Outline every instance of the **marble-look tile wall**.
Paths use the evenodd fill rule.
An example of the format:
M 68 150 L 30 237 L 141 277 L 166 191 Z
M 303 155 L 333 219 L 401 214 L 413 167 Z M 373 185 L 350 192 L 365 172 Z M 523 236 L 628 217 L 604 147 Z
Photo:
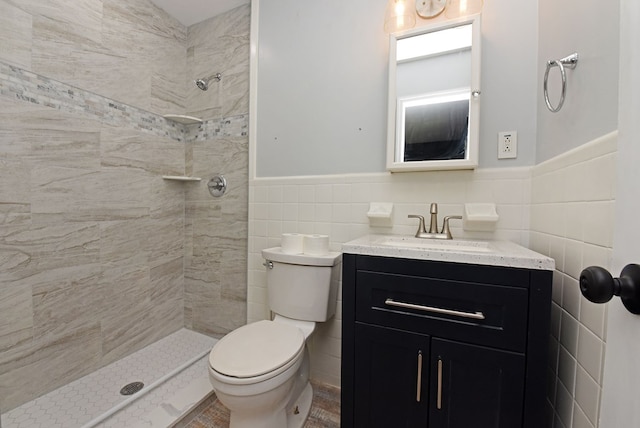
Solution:
M 0 407 L 5 411 L 122 357 L 182 327 L 183 323 L 183 236 L 184 190 L 180 185 L 162 180 L 161 174 L 181 174 L 184 169 L 184 144 L 175 140 L 144 134 L 132 128 L 112 126 L 96 118 L 92 119 L 29 102 L 1 97 L 0 102 L 0 329 Z
M 554 274 L 548 381 L 548 406 L 549 426 L 556 428 L 598 428 L 603 379 L 603 367 L 606 349 L 606 305 L 591 303 L 581 295 L 578 281 L 581 270 L 588 266 L 597 265 L 610 269 L 612 253 L 616 173 L 616 133 L 611 133 L 534 167 L 532 175 L 531 230 L 531 248 L 556 260 L 556 270 Z
M 247 56 L 238 60 L 222 101 L 212 99 L 197 108 L 212 113 L 202 125 L 183 126 L 165 120 L 157 114 L 185 113 L 187 30 L 145 0 L 22 1 L 0 0 L 0 211 L 0 408 L 5 411 L 135 351 L 187 324 L 200 331 L 221 334 L 246 322 L 247 111 L 236 107 L 248 104 L 248 54 L 249 6 L 229 12 L 231 37 L 218 33 L 215 43 L 232 46 L 234 51 Z M 227 175 L 231 188 L 222 199 L 212 199 L 206 190 L 206 179 L 218 171 Z M 186 171 L 206 178 L 202 183 L 179 183 L 162 180 L 161 175 L 183 175 Z M 225 18 L 202 25 L 218 28 Z M 185 262 L 191 286 L 185 291 Z M 203 39 L 191 47 L 214 43 Z M 246 22 L 244 34 L 238 28 Z M 244 63 L 246 76 L 239 72 Z
M 186 101 L 188 114 L 207 119 L 219 117 L 233 117 L 247 114 L 249 110 L 249 66 L 250 4 L 232 10 L 226 13 L 189 27 L 187 39 L 187 75 L 189 79 L 186 92 L 187 96 Z M 206 93 L 197 88 L 193 81 L 199 78 L 209 77 L 219 72 L 222 76 L 220 83 L 212 80 Z
M 204 186 L 189 186 L 186 192 L 185 293 L 185 322 L 187 327 L 206 333 L 220 336 L 246 323 L 248 184 L 248 145 L 247 118 L 249 94 L 249 50 L 250 6 L 246 5 L 190 27 L 188 31 L 188 62 L 190 78 L 205 77 L 217 72 L 223 74 L 220 82 L 212 82 L 208 91 L 204 92 L 196 88 L 195 84 L 189 85 L 187 102 L 190 113 L 204 118 L 223 117 L 226 126 L 235 130 L 213 140 L 202 137 L 187 141 L 187 172 L 208 181 L 215 173 L 223 174 L 227 180 L 229 188 L 222 198 L 212 198 Z M 237 123 L 236 128 L 227 121 Z
M 0 0 L 0 38 L 3 47 L 0 51 L 1 61 L 100 95 L 159 114 L 185 113 L 186 63 L 186 28 L 148 0 Z

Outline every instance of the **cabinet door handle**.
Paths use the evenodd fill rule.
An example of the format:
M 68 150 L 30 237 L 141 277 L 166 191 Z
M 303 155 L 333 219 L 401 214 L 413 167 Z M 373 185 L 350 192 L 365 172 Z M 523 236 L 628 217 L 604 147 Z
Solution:
M 422 365 L 423 361 L 422 351 L 418 351 L 417 365 L 417 374 L 416 395 L 416 401 L 419 402 L 421 401 L 421 392 L 422 370 Z
M 413 309 L 423 311 L 457 316 L 467 318 L 482 320 L 486 319 L 482 312 L 467 312 L 434 307 L 402 302 L 398 302 L 388 297 L 385 301 L 385 305 L 392 306 Z
M 436 405 L 438 410 L 441 410 L 442 406 L 442 375 L 443 363 L 441 359 L 438 359 L 437 366 L 438 373 L 437 374 L 437 394 Z

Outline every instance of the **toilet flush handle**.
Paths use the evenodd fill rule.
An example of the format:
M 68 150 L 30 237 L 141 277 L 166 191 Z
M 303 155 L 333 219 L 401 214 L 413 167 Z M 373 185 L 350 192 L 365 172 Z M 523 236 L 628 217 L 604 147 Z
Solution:
M 263 267 L 264 266 L 268 269 L 273 269 L 274 266 L 272 261 L 267 260 L 263 263 Z

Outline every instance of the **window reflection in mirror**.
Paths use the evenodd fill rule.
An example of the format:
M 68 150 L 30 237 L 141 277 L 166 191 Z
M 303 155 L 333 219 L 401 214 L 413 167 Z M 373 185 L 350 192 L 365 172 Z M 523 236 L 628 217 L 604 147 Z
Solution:
M 391 37 L 390 54 L 388 158 L 387 166 L 390 171 L 474 168 L 477 164 L 478 126 L 479 100 L 471 94 L 479 90 L 479 16 L 447 22 L 430 28 L 423 28 Z
M 398 109 L 398 141 L 396 158 L 402 159 L 404 162 L 432 160 L 465 159 L 467 150 L 468 123 L 469 111 L 469 88 L 446 94 L 428 94 L 422 97 L 400 98 Z

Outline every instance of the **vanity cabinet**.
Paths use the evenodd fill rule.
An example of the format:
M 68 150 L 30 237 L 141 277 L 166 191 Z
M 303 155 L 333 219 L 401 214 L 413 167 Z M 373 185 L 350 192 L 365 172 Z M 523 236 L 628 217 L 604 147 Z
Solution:
M 341 426 L 363 428 L 386 427 L 469 428 L 540 428 L 545 426 L 544 407 L 548 333 L 549 327 L 552 271 L 543 270 L 385 257 L 354 254 L 343 254 L 342 398 Z

